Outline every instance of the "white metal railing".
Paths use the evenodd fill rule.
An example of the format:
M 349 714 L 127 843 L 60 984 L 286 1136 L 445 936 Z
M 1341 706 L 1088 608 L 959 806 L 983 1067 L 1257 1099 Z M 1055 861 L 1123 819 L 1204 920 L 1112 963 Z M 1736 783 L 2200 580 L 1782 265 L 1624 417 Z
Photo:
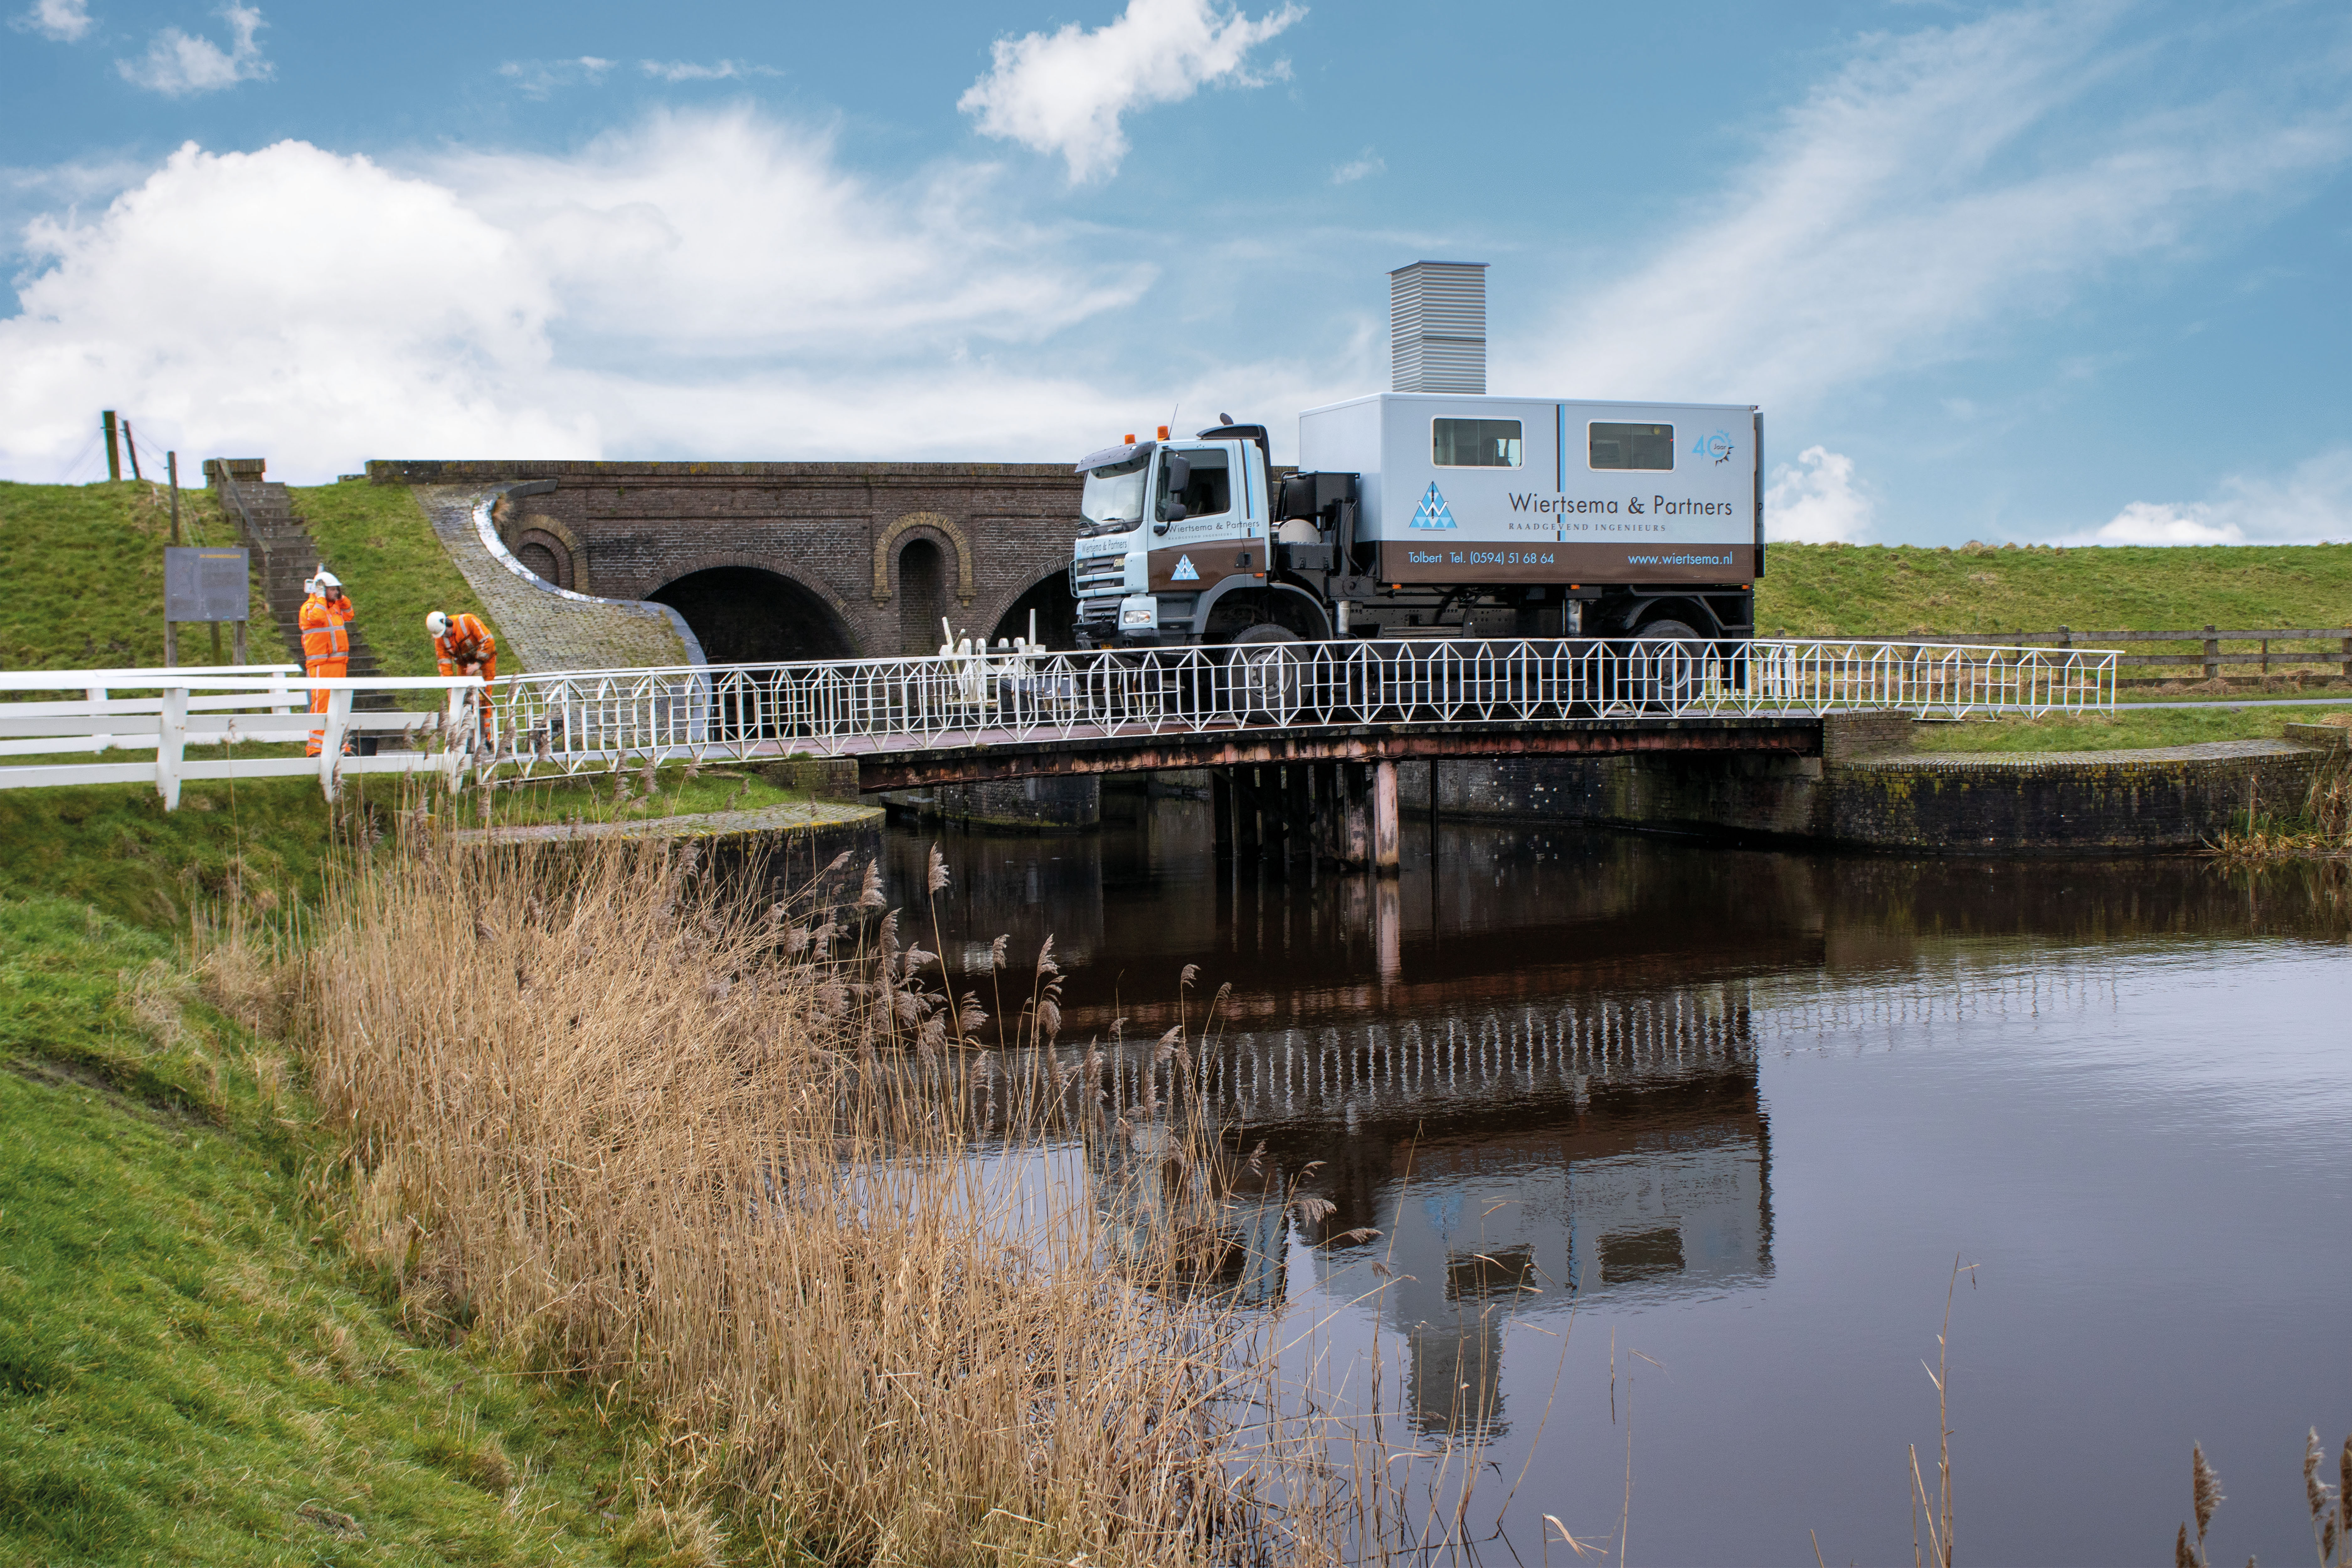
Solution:
M 316 775 L 330 800 L 337 796 L 341 777 L 362 773 L 438 772 L 455 783 L 467 766 L 480 737 L 468 706 L 483 683 L 470 678 L 305 679 L 289 666 L 0 672 L 0 788 L 126 783 L 154 784 L 167 809 L 176 808 L 183 781 Z M 428 710 L 354 711 L 354 698 L 374 691 L 409 697 L 427 693 Z M 313 731 L 321 732 L 321 752 L 317 758 L 238 753 L 238 748 L 305 742 Z M 344 742 L 362 737 L 399 736 L 408 749 L 344 756 Z M 61 761 L 82 752 L 100 756 L 117 751 L 150 753 L 136 762 Z M 308 711 L 313 691 L 330 693 L 325 712 Z M 221 754 L 190 756 L 191 748 Z
M 1400 725 L 1497 728 L 1587 721 L 1727 718 L 1885 710 L 1930 717 L 2112 710 L 2117 662 L 2112 652 L 1846 641 L 1663 644 L 1650 641 L 1349 641 L 1082 654 L 1003 648 L 907 658 L 530 674 L 498 679 L 477 708 L 478 682 L 466 678 L 300 679 L 288 667 L 0 673 L 0 788 L 151 781 L 173 806 L 182 781 L 316 774 L 331 799 L 343 775 L 396 772 L 566 773 L 682 760 L 898 755 L 951 746 Z M 238 745 L 302 741 L 315 729 L 325 731 L 320 757 L 236 756 Z M 425 710 L 354 711 L 352 699 L 364 691 L 431 697 Z M 405 735 L 408 750 L 345 757 L 341 743 L 352 734 Z M 53 758 L 123 750 L 152 752 L 151 761 L 95 763 Z M 324 715 L 305 710 L 317 689 L 331 693 Z M 188 757 L 189 747 L 224 749 L 220 756 Z
M 638 760 L 902 754 L 947 746 L 1410 724 L 1503 727 L 1574 721 L 1722 718 L 1885 710 L 1957 719 L 1977 714 L 2111 711 L 2116 699 L 2116 657 L 2108 652 L 1830 640 L 1663 644 L 1653 641 L 1349 641 L 1128 652 L 1049 653 L 1003 648 L 907 658 L 551 673 L 500 679 L 492 689 L 500 765 L 528 773 L 595 771 Z

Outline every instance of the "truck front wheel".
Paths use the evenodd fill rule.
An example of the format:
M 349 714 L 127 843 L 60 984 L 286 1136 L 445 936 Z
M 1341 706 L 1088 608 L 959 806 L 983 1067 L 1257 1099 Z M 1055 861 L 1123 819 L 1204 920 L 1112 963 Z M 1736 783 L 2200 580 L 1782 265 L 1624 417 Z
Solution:
M 1239 719 L 1260 714 L 1278 723 L 1287 723 L 1299 702 L 1303 676 L 1297 646 L 1301 641 L 1297 634 L 1282 626 L 1265 623 L 1245 627 L 1234 637 L 1224 655 L 1227 710 Z

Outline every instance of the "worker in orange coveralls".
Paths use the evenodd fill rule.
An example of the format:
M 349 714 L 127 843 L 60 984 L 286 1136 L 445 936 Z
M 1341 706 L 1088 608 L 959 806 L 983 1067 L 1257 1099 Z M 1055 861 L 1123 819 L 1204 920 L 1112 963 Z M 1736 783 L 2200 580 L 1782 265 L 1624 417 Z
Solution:
M 497 644 L 487 626 L 472 613 L 461 613 L 454 617 L 436 610 L 426 616 L 426 626 L 433 642 L 442 677 L 474 676 L 487 681 L 497 679 Z M 492 741 L 478 691 L 467 699 L 467 745 L 478 747 Z
M 348 676 L 351 646 L 351 624 L 357 613 L 335 574 L 320 569 L 310 582 L 311 593 L 301 606 L 299 617 L 307 677 L 313 679 L 341 679 Z M 324 726 L 310 731 L 306 754 L 316 756 L 323 751 Z M 317 689 L 311 693 L 310 712 L 322 715 L 328 710 L 330 692 Z
M 427 616 L 426 626 L 432 637 L 441 676 L 478 676 L 486 680 L 497 679 L 497 647 L 494 636 L 478 617 L 467 612 L 452 617 L 438 610 Z

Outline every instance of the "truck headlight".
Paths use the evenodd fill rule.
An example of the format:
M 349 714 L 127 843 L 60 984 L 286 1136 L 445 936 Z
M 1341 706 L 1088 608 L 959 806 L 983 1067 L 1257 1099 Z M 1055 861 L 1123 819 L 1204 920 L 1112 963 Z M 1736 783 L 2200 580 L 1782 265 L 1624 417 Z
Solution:
M 1149 595 L 1129 595 L 1121 601 L 1118 626 L 1122 630 L 1155 630 L 1157 626 L 1157 601 Z

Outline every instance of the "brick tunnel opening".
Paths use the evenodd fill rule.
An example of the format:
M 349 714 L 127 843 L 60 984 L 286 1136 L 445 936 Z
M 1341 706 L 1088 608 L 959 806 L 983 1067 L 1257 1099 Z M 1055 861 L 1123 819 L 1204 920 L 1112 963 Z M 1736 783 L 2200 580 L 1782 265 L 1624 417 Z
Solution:
M 724 567 L 694 573 L 664 585 L 648 596 L 680 612 L 701 643 L 707 658 L 713 664 L 749 664 L 853 658 L 857 651 L 840 616 L 816 592 L 781 574 L 748 567 Z
M 1064 650 L 1075 648 L 1076 604 L 1070 592 L 1067 570 L 1057 570 L 1023 593 L 1004 613 L 991 634 L 991 642 L 1029 636 L 1031 612 L 1034 610 L 1037 638 L 1050 649 Z

